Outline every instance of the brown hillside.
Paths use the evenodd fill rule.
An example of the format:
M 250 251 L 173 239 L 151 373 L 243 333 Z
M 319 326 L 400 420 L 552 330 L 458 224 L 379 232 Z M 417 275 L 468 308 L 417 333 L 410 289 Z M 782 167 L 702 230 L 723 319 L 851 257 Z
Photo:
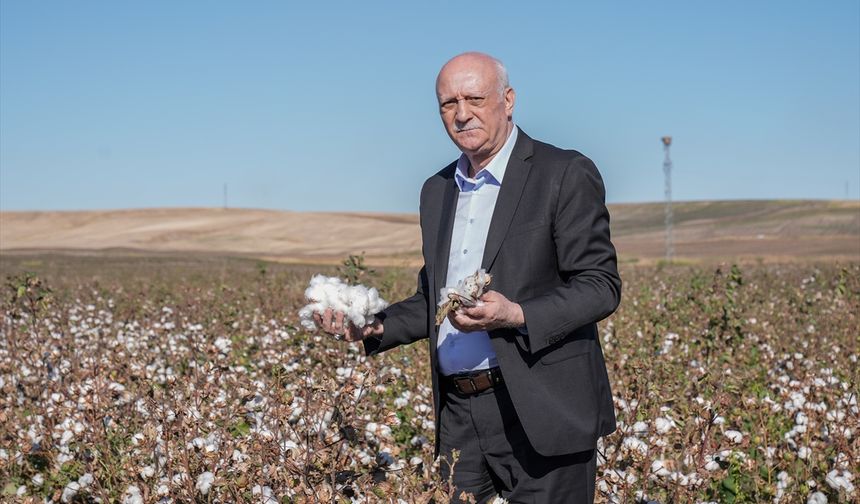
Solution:
M 375 262 L 419 261 L 421 246 L 417 215 L 405 214 L 296 212 L 270 210 L 189 208 L 59 212 L 0 212 L 0 249 L 4 254 L 49 251 L 73 252 L 196 253 L 261 257 L 292 261 L 333 261 L 352 253 L 364 252 Z M 843 258 L 860 261 L 860 201 L 712 201 L 708 202 L 681 202 L 674 205 L 676 257 L 694 260 L 734 258 L 767 259 Z M 613 238 L 622 261 L 660 259 L 664 253 L 664 206 L 659 203 L 610 205 Z

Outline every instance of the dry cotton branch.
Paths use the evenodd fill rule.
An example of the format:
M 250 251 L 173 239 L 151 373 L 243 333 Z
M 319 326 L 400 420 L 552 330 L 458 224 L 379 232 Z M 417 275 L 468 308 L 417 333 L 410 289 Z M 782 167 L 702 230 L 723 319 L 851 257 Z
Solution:
M 448 313 L 456 310 L 463 306 L 469 307 L 474 306 L 479 303 L 479 299 L 485 292 L 493 277 L 483 269 L 481 269 L 459 281 L 456 287 L 443 287 L 440 291 L 440 300 L 436 318 L 436 325 L 441 325 Z

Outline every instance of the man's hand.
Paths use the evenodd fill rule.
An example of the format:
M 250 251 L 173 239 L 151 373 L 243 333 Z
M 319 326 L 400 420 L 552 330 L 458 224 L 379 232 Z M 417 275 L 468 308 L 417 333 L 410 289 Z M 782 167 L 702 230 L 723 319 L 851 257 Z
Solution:
M 312 315 L 317 325 L 322 328 L 324 332 L 336 336 L 343 336 L 346 341 L 353 342 L 358 342 L 369 336 L 381 336 L 383 332 L 383 323 L 377 318 L 370 324 L 361 328 L 355 326 L 352 322 L 345 321 L 344 312 L 334 312 L 330 309 L 326 309 L 322 314 L 316 312 Z
M 474 307 L 463 307 L 449 313 L 448 317 L 454 327 L 463 332 L 488 331 L 500 328 L 518 328 L 525 324 L 524 314 L 520 305 L 509 300 L 499 292 L 490 290 L 480 297 L 482 304 Z

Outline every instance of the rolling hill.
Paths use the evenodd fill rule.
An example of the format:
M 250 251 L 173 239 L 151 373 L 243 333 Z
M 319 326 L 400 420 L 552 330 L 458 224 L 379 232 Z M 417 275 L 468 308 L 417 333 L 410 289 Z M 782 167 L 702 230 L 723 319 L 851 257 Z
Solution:
M 365 252 L 371 263 L 415 263 L 419 261 L 421 244 L 417 214 L 298 212 L 254 209 L 158 208 L 102 211 L 0 212 L 0 255 L 54 252 L 84 254 L 194 254 L 235 255 L 294 262 L 330 262 L 339 260 L 351 253 Z M 681 201 L 674 204 L 674 233 L 676 257 L 689 260 L 729 259 L 752 260 L 860 259 L 860 201 L 787 200 Z M 662 203 L 610 204 L 612 236 L 622 262 L 651 261 L 663 258 L 665 248 L 664 207 Z

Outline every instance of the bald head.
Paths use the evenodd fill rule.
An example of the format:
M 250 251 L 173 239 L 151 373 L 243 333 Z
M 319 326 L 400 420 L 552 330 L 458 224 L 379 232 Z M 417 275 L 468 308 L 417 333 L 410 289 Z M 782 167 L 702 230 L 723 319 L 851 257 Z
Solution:
M 493 75 L 497 84 L 497 88 L 499 95 L 503 95 L 506 89 L 510 86 L 508 74 L 507 70 L 501 61 L 494 57 L 484 53 L 471 51 L 463 53 L 456 56 L 451 59 L 443 65 L 437 77 L 437 89 L 440 80 L 445 72 L 453 72 L 464 68 L 473 69 L 479 69 L 483 73 L 485 72 Z
M 514 90 L 509 86 L 507 72 L 500 61 L 486 54 L 474 52 L 468 52 L 452 58 L 441 68 L 436 81 L 436 90 L 441 118 L 450 138 L 470 160 L 472 172 L 476 172 L 488 164 L 505 143 L 513 128 L 512 116 L 515 97 Z

